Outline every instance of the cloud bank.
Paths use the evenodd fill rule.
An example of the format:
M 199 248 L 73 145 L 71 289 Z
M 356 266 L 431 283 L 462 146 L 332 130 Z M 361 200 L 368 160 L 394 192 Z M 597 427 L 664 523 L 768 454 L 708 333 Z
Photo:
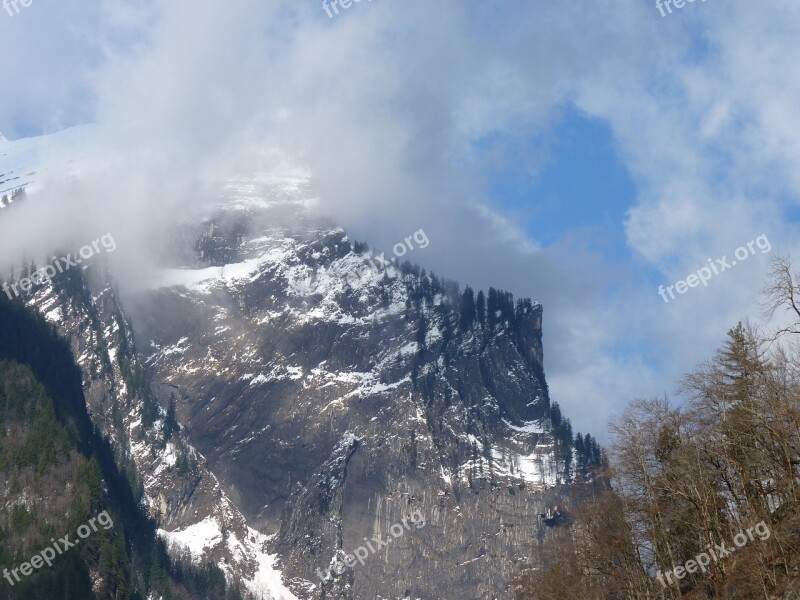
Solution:
M 208 0 L 103 1 L 88 7 L 71 0 L 54 5 L 39 0 L 15 17 L 0 16 L 0 45 L 14 60 L 3 76 L 7 91 L 0 100 L 0 129 L 11 139 L 78 123 L 93 122 L 94 151 L 80 164 L 81 180 L 67 178 L 73 163 L 51 174 L 34 207 L 0 225 L 3 254 L 10 255 L 38 240 L 59 241 L 85 231 L 87 238 L 113 230 L 121 255 L 146 262 L 142 239 L 193 208 L 214 201 L 220 180 L 238 170 L 256 168 L 263 153 L 277 148 L 291 163 L 309 168 L 323 209 L 356 237 L 385 250 L 422 227 L 432 243 L 414 259 L 436 272 L 484 289 L 491 285 L 542 301 L 545 309 L 545 366 L 553 399 L 561 403 L 577 429 L 603 435 L 604 421 L 634 397 L 671 392 L 678 375 L 708 355 L 738 318 L 754 314 L 768 260 L 758 256 L 665 305 L 656 286 L 671 283 L 764 233 L 778 252 L 794 251 L 792 212 L 800 191 L 798 103 L 800 76 L 793 67 L 800 54 L 800 6 L 790 1 L 696 3 L 665 19 L 651 4 L 628 0 L 559 6 L 546 2 L 373 1 L 357 3 L 331 20 L 317 1 L 241 0 L 227 7 Z M 624 223 L 629 255 L 622 258 L 596 251 L 604 231 L 578 229 L 547 247 L 534 238 L 509 207 L 488 192 L 488 180 L 510 163 L 523 164 L 533 181 L 546 166 L 566 107 L 606 124 L 637 189 Z M 540 150 L 529 157 L 517 153 L 532 139 Z

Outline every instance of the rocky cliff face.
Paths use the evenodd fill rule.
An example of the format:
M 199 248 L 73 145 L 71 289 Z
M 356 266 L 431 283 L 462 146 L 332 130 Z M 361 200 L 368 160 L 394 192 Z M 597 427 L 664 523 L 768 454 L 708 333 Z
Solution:
M 280 574 L 273 569 L 275 557 L 269 554 L 267 536 L 248 527 L 245 518 L 225 494 L 205 459 L 193 446 L 169 410 L 169 398 L 157 398 L 140 365 L 132 332 L 107 273 L 101 267 L 68 272 L 50 282 L 34 287 L 26 302 L 42 313 L 70 343 L 84 379 L 84 393 L 92 420 L 115 449 L 117 462 L 139 482 L 141 502 L 162 528 L 162 533 L 177 551 L 189 550 L 198 558 L 215 561 L 231 577 L 241 579 L 246 588 L 255 593 L 271 593 L 273 598 L 293 598 L 280 582 Z M 168 531 L 180 532 L 172 538 Z
M 280 229 L 255 225 L 271 220 L 263 214 L 238 214 L 235 208 L 218 214 L 195 233 L 207 267 L 165 271 L 150 291 L 129 303 L 150 378 L 176 391 L 178 418 L 230 497 L 251 525 L 274 536 L 274 547 L 297 594 L 331 598 L 502 598 L 518 565 L 542 533 L 539 520 L 564 472 L 549 418 L 549 403 L 542 373 L 541 306 L 525 301 L 513 304 L 507 295 L 495 295 L 493 313 L 483 318 L 463 318 L 464 298 L 456 284 L 431 276 L 410 265 L 379 268 L 363 248 L 352 244 L 342 230 L 306 222 Z M 416 510 L 426 522 L 342 573 L 328 572 L 334 560 L 388 531 Z
M 142 487 L 142 499 L 170 544 L 217 563 L 233 578 L 241 578 L 249 589 L 275 598 L 508 598 L 508 585 L 545 531 L 540 515 L 558 501 L 573 452 L 560 420 L 554 424 L 543 371 L 542 306 L 491 290 L 485 310 L 469 291 L 411 265 L 379 264 L 362 245 L 351 242 L 342 230 L 316 217 L 303 173 L 277 178 L 243 178 L 229 183 L 222 207 L 176 228 L 170 254 L 181 257 L 175 268 L 164 269 L 141 291 L 120 302 L 110 277 L 101 269 L 70 272 L 34 289 L 27 299 L 69 338 L 83 372 L 91 417 L 116 446 L 119 462 L 136 473 Z M 363 559 L 340 567 L 337 561 L 360 551 Z

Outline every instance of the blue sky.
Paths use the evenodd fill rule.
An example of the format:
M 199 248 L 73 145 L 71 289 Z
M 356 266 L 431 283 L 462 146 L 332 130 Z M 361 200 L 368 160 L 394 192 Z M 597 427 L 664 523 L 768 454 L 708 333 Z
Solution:
M 502 209 L 519 217 L 530 237 L 547 247 L 562 240 L 566 235 L 579 230 L 593 238 L 592 245 L 608 259 L 614 261 L 628 260 L 630 256 L 624 229 L 625 212 L 636 202 L 636 189 L 631 177 L 619 156 L 612 133 L 605 123 L 581 113 L 568 105 L 560 111 L 560 115 L 544 144 L 541 136 L 530 136 L 515 148 L 521 155 L 519 162 L 511 162 L 503 169 L 490 173 L 489 195 Z M 546 149 L 546 157 L 537 172 L 532 172 L 523 156 L 540 154 L 543 144 Z

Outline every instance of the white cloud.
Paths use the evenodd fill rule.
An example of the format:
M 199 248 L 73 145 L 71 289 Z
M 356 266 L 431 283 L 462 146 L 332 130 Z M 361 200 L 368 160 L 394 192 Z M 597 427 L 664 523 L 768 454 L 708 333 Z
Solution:
M 779 249 L 792 249 L 781 211 L 800 191 L 798 107 L 800 76 L 794 67 L 800 54 L 800 7 L 788 0 L 759 4 L 742 0 L 693 4 L 663 19 L 652 5 L 632 0 L 611 3 L 481 2 L 469 6 L 454 0 L 361 3 L 330 20 L 317 2 L 242 0 L 223 6 L 214 0 L 157 0 L 86 7 L 68 0 L 53 6 L 37 1 L 25 13 L 0 21 L 0 50 L 15 59 L 3 76 L 8 91 L 0 101 L 0 130 L 18 136 L 21 124 L 40 123 L 43 129 L 91 118 L 114 150 L 75 195 L 97 229 L 125 222 L 130 242 L 214 195 L 214 180 L 242 166 L 235 157 L 262 155 L 250 148 L 280 148 L 297 163 L 309 166 L 325 209 L 359 238 L 384 249 L 421 227 L 432 242 L 415 260 L 471 285 L 503 287 L 545 302 L 545 362 L 553 398 L 560 401 L 578 430 L 597 432 L 600 420 L 633 396 L 669 392 L 678 374 L 709 353 L 729 325 L 752 311 L 766 262 L 759 257 L 664 306 L 653 280 L 669 284 L 765 232 Z M 533 177 L 542 166 L 560 109 L 569 103 L 609 125 L 639 193 L 625 223 L 632 260 L 612 265 L 599 258 L 578 236 L 544 249 L 482 192 L 488 171 L 507 159 L 524 162 Z M 532 137 L 542 142 L 539 155 L 517 157 L 515 141 Z M 37 214 L 56 234 L 63 211 Z

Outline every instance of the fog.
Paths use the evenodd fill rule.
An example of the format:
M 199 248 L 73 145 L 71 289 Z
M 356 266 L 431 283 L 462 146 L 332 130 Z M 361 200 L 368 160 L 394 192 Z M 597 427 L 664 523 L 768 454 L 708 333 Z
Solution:
M 790 1 L 697 3 L 665 18 L 650 4 L 632 0 L 561 5 L 542 1 L 464 3 L 453 0 L 377 0 L 355 4 L 331 19 L 317 1 L 239 0 L 228 7 L 209 0 L 172 0 L 86 3 L 36 1 L 12 17 L 0 13 L 0 43 L 5 55 L 0 130 L 11 140 L 90 122 L 77 159 L 47 156 L 50 167 L 24 205 L 0 218 L 0 264 L 5 272 L 22 257 L 44 255 L 112 233 L 118 245 L 111 262 L 119 281 L 134 287 L 157 266 L 153 251 L 176 221 L 215 205 L 223 182 L 235 174 L 306 168 L 322 211 L 356 238 L 385 251 L 422 228 L 431 242 L 409 257 L 428 269 L 478 288 L 499 287 L 544 303 L 545 363 L 552 399 L 561 402 L 575 429 L 604 435 L 604 422 L 634 397 L 671 393 L 680 374 L 708 355 L 740 317 L 754 315 L 768 259 L 758 256 L 666 305 L 656 287 L 671 284 L 761 234 L 767 234 L 776 254 L 794 250 L 793 224 L 784 217 L 797 201 L 800 182 L 797 104 L 800 7 Z M 608 126 L 620 158 L 637 187 L 624 222 L 628 254 L 622 257 L 598 251 L 605 231 L 579 228 L 545 246 L 501 199 L 488 193 L 488 179 L 511 163 L 524 165 L 532 180 L 553 161 L 551 148 L 567 107 Z M 522 157 L 518 149 L 533 138 L 538 151 Z

